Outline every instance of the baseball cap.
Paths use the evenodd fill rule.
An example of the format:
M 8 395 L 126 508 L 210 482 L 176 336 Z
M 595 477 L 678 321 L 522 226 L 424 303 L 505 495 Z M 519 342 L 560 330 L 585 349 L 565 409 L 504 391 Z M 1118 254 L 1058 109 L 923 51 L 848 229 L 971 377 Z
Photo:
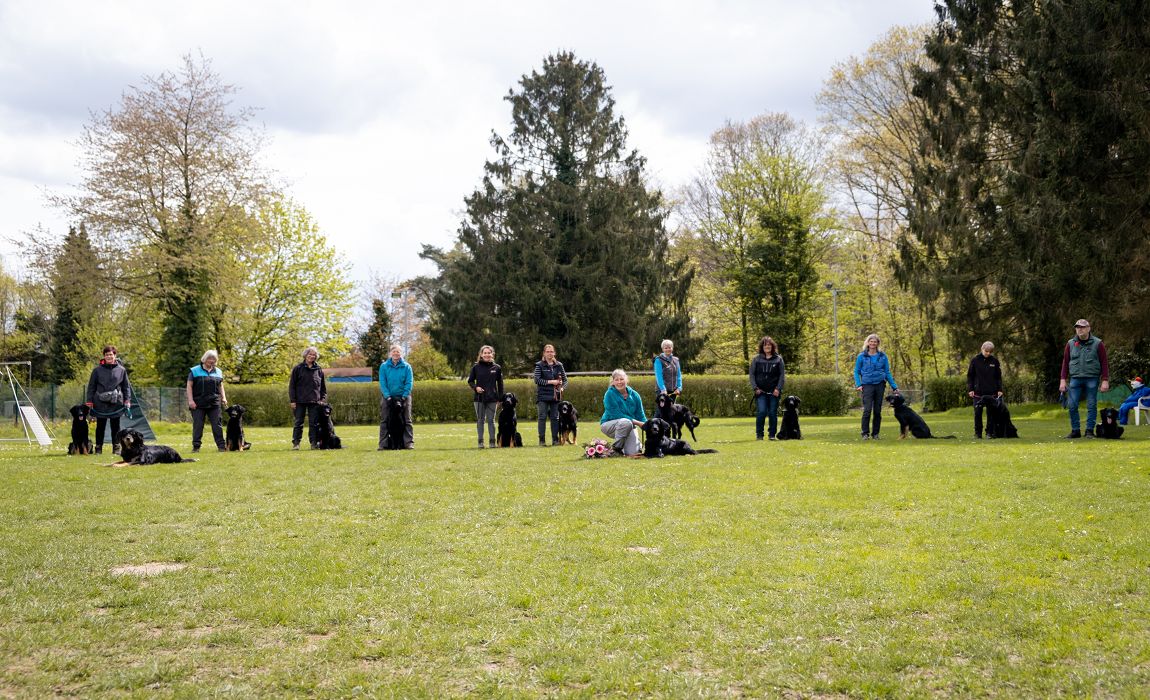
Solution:
M 1090 327 L 1090 322 L 1085 319 L 1079 319 L 1074 323 L 1075 328 L 1082 327 Z

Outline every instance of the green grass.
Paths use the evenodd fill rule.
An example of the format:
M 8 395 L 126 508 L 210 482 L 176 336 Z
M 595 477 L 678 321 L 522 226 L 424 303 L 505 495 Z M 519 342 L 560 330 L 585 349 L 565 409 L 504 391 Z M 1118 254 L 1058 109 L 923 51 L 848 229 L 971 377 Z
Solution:
M 477 451 L 471 425 L 416 425 L 416 451 L 376 453 L 374 428 L 345 426 L 343 452 L 289 452 L 289 429 L 250 430 L 254 451 L 244 454 L 204 453 L 196 464 L 107 469 L 97 457 L 75 458 L 8 446 L 0 457 L 0 696 L 465 696 L 791 697 L 1064 696 L 1143 697 L 1150 693 L 1150 427 L 1133 428 L 1121 442 L 1059 440 L 1068 428 L 1062 411 L 1024 408 L 1015 412 L 1022 441 L 974 442 L 968 411 L 928 416 L 935 433 L 963 435 L 955 441 L 898 441 L 888 414 L 882 441 L 859 442 L 857 419 L 804 419 L 802 442 L 754 442 L 752 419 L 704 420 L 698 437 L 721 454 L 660 460 L 581 460 L 575 448 Z M 153 576 L 113 575 L 112 568 L 151 562 L 183 563 L 186 568 Z M 158 426 L 162 442 L 187 449 L 186 426 Z M 597 425 L 582 424 L 585 440 L 598 436 Z

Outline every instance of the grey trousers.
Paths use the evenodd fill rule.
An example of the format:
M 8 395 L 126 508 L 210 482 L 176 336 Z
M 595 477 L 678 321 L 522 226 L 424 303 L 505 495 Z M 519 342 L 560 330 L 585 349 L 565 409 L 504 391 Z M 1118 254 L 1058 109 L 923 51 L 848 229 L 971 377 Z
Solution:
M 622 447 L 623 454 L 628 456 L 639 453 L 641 448 L 637 430 L 631 419 L 626 418 L 614 419 L 601 424 L 601 431 L 606 435 L 612 438 L 615 444 Z
M 489 442 L 494 446 L 496 438 L 495 423 L 496 410 L 498 405 L 497 401 L 488 403 L 476 401 L 474 405 L 477 420 L 476 424 L 478 440 L 478 444 L 482 445 L 484 441 L 484 423 L 486 422 L 488 429 Z
M 409 396 L 404 399 L 404 422 L 405 426 L 404 435 L 404 448 L 410 448 L 414 446 L 412 415 L 412 397 Z M 379 434 L 379 441 L 378 445 L 379 449 L 383 449 L 385 440 L 387 435 L 387 424 L 389 416 L 389 412 L 388 403 L 386 398 L 381 397 L 380 409 L 381 413 L 381 418 Z

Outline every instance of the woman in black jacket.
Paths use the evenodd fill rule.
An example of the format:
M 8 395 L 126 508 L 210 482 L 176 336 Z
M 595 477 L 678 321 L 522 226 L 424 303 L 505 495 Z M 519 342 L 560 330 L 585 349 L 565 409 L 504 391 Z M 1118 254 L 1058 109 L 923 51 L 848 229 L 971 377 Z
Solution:
M 468 382 L 474 393 L 473 399 L 477 423 L 478 447 L 484 449 L 484 421 L 487 423 L 490 447 L 495 447 L 496 443 L 495 420 L 496 408 L 504 392 L 503 378 L 500 366 L 494 362 L 495 353 L 492 346 L 486 344 L 480 348 L 476 363 L 472 367 Z
M 558 405 L 562 398 L 562 393 L 568 383 L 564 365 L 556 359 L 555 348 L 550 343 L 543 347 L 542 358 L 534 367 L 533 378 L 537 388 L 536 400 L 538 416 L 538 434 L 540 447 L 546 446 L 546 429 L 549 418 L 551 423 L 552 446 L 559 445 L 558 412 Z
M 759 352 L 751 362 L 749 377 L 756 401 L 756 439 L 763 440 L 765 418 L 769 417 L 769 440 L 775 440 L 777 431 L 777 415 L 780 399 L 785 383 L 785 364 L 778 352 L 778 347 L 774 340 L 768 336 L 764 336 L 759 343 Z
M 103 350 L 103 357 L 91 373 L 86 392 L 86 403 L 96 417 L 96 431 L 95 454 L 102 454 L 102 446 L 107 425 L 110 420 L 114 454 L 119 454 L 119 445 L 115 443 L 116 436 L 120 429 L 120 416 L 132 406 L 132 390 L 126 369 L 117 358 L 117 348 L 113 345 L 106 345 Z

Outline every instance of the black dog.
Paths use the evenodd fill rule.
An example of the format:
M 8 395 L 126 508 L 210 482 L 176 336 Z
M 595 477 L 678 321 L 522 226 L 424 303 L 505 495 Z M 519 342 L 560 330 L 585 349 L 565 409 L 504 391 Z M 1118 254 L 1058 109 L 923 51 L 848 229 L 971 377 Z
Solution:
M 577 434 L 577 426 L 578 414 L 575 408 L 571 402 L 565 400 L 558 403 L 558 417 L 559 444 L 576 444 Z
M 894 411 L 894 415 L 900 426 L 900 439 L 905 439 L 908 433 L 919 439 L 935 439 L 924 420 L 908 406 L 902 394 L 891 394 L 886 397 L 886 401 L 890 404 Z M 940 439 L 955 439 L 954 435 L 937 438 Z
M 782 425 L 776 436 L 778 440 L 797 440 L 801 439 L 801 430 L 799 424 L 798 406 L 800 405 L 801 401 L 797 396 L 791 395 L 786 397 L 783 401 L 784 410 L 782 420 Z
M 93 447 L 89 435 L 90 408 L 84 404 L 79 404 L 70 408 L 70 412 L 73 418 L 71 429 L 71 442 L 68 446 L 68 455 L 89 455 L 93 453 Z
M 226 428 L 225 439 L 225 449 L 228 451 L 243 451 L 251 448 L 251 443 L 245 441 L 243 422 L 242 417 L 246 411 L 246 407 L 236 404 L 228 407 L 225 411 L 229 417 Z
M 323 404 L 320 409 L 320 413 L 317 428 L 317 440 L 314 446 L 316 449 L 327 450 L 334 450 L 342 448 L 341 439 L 335 434 L 334 425 L 331 417 L 332 411 L 332 407 L 328 404 Z
M 1011 420 L 1010 413 L 1005 401 L 1001 397 L 994 395 L 982 395 L 975 400 L 975 406 L 982 406 L 986 411 L 986 417 L 985 434 L 987 438 L 1018 438 L 1018 432 Z
M 195 459 L 185 459 L 173 448 L 160 445 L 145 445 L 143 435 L 136 430 L 128 429 L 121 429 L 116 436 L 116 441 L 120 448 L 121 461 L 117 465 L 137 464 L 146 465 L 165 463 L 195 462 Z
M 682 428 L 686 426 L 690 433 L 692 441 L 697 441 L 694 430 L 702 421 L 693 414 L 689 407 L 674 402 L 673 398 L 664 392 L 658 392 L 656 399 L 657 415 L 671 426 L 671 439 L 682 439 Z
M 393 450 L 400 450 L 405 448 L 405 400 L 401 397 L 394 396 L 387 399 L 388 415 L 384 440 L 384 449 Z
M 666 421 L 656 416 L 647 420 L 642 427 L 644 435 L 644 456 L 648 458 L 660 458 L 666 456 L 679 456 L 712 453 L 718 453 L 713 449 L 705 449 L 695 450 L 686 441 L 668 437 L 672 426 Z
M 1109 439 L 1120 439 L 1124 432 L 1124 427 L 1118 423 L 1119 415 L 1118 411 L 1113 408 L 1108 408 L 1100 411 L 1100 421 L 1096 428 L 1095 433 L 1098 438 Z
M 516 408 L 518 401 L 514 393 L 506 392 L 500 402 L 496 440 L 498 447 L 523 447 L 522 435 L 517 431 L 517 419 Z

